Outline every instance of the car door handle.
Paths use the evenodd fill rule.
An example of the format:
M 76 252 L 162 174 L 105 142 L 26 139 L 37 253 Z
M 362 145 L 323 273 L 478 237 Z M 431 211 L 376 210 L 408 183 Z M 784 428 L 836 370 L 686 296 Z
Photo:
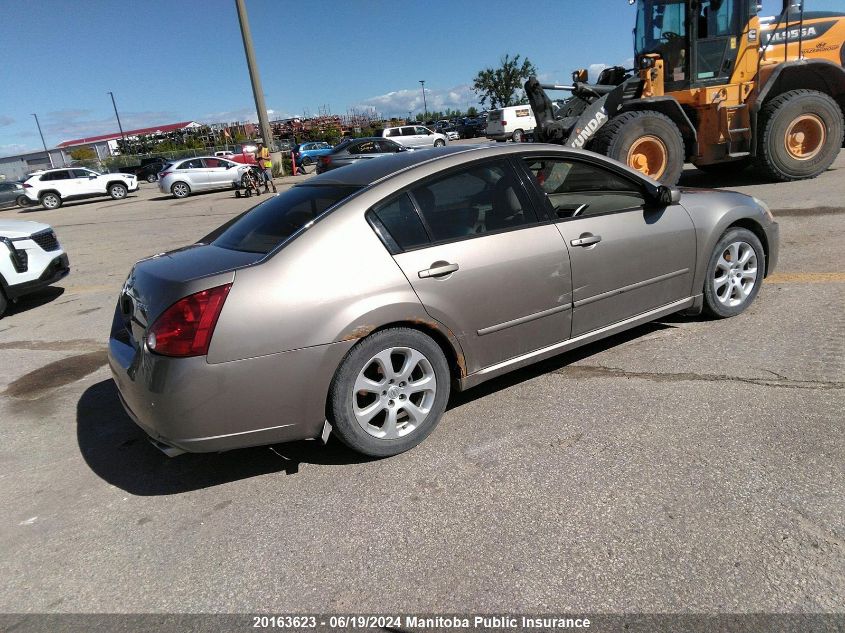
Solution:
M 441 277 L 450 274 L 459 270 L 459 264 L 452 264 L 436 262 L 437 266 L 433 264 L 431 268 L 419 271 L 418 275 L 421 279 L 433 277 Z
M 596 244 L 602 240 L 601 236 L 587 233 L 581 235 L 578 239 L 571 240 L 570 244 L 573 246 L 578 246 L 585 247 Z

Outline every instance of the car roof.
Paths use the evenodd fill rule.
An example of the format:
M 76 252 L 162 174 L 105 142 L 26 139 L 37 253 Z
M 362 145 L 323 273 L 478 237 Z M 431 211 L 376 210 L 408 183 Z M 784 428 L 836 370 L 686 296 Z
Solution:
M 316 185 L 335 185 L 366 186 L 399 173 L 427 163 L 432 163 L 462 154 L 467 154 L 467 159 L 491 158 L 513 154 L 536 153 L 546 152 L 579 158 L 605 165 L 617 171 L 623 172 L 652 189 L 656 189 L 659 184 L 626 165 L 589 151 L 570 148 L 555 144 L 535 143 L 510 144 L 454 145 L 436 148 L 430 148 L 393 154 L 374 160 L 364 161 L 337 169 L 315 176 L 301 186 Z

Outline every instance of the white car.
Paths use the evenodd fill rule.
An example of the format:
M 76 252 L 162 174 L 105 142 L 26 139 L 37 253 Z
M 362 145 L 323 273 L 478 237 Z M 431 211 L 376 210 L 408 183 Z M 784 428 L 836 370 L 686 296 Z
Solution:
M 31 202 L 40 202 L 45 209 L 57 209 L 67 200 L 109 195 L 112 199 L 123 199 L 130 192 L 137 191 L 139 185 L 136 175 L 116 173 L 101 174 L 86 168 L 76 167 L 46 170 L 32 175 L 23 184 L 26 196 Z
M 50 285 L 65 277 L 69 272 L 69 263 L 67 255 L 63 251 L 53 230 L 49 225 L 30 221 L 10 220 L 0 220 L 0 318 L 10 302 L 15 302 L 20 297 Z
M 488 111 L 487 124 L 485 134 L 487 138 L 501 142 L 512 140 L 516 142 L 523 142 L 527 136 L 533 134 L 536 124 L 535 118 L 529 105 L 508 106 L 501 109 L 492 110 Z
M 232 188 L 233 184 L 240 183 L 243 176 L 249 169 L 250 165 L 235 162 L 217 157 L 208 156 L 182 159 L 176 160 L 166 165 L 159 174 L 159 188 L 162 193 L 169 193 L 178 198 L 185 198 L 193 192 L 215 189 L 223 189 Z
M 380 136 L 388 138 L 409 148 L 438 147 L 446 145 L 447 141 L 446 135 L 434 132 L 426 127 L 417 125 L 407 125 L 409 126 L 389 127 L 382 130 Z

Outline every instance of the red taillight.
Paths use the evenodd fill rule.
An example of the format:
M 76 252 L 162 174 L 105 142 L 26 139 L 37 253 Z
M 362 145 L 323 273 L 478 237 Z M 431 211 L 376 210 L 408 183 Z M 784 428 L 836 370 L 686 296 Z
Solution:
M 206 355 L 215 326 L 230 288 L 232 284 L 226 284 L 190 295 L 181 299 L 172 305 L 159 316 L 150 329 L 147 336 L 147 346 L 155 353 L 170 356 L 186 357 Z
M 161 172 L 158 174 L 158 178 L 161 179 L 171 174 L 173 172 L 166 171 L 165 172 Z
M 507 121 L 505 120 L 501 120 L 501 124 L 503 127 L 507 125 Z
M 330 156 L 328 155 L 324 155 L 319 158 L 320 162 L 325 166 L 326 166 L 330 165 L 332 161 Z

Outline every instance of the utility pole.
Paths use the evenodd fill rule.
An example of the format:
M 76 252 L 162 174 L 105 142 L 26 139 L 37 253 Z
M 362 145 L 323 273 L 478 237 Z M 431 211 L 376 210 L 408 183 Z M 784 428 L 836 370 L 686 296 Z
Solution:
M 428 117 L 427 114 L 427 108 L 425 92 L 424 83 L 425 85 L 425 80 L 419 80 L 419 83 L 421 83 L 424 102 L 424 119 L 423 124 Z
M 54 166 L 52 158 L 46 145 L 37 115 L 37 114 L 33 113 L 32 115 L 35 119 L 36 123 L 44 148 L 49 160 L 51 168 L 55 167 Z
M 117 121 L 123 144 L 124 151 L 128 151 L 128 148 L 125 135 L 123 131 L 121 122 L 119 116 L 114 97 L 113 92 L 109 91 L 108 93 L 111 97 L 112 102 Z
M 249 23 L 244 0 L 235 0 L 250 77 L 263 141 L 266 147 L 272 151 L 272 135 L 267 113 L 263 90 L 257 65 Z M 282 165 L 281 153 L 273 152 L 276 156 L 272 160 Z M 284 176 L 284 168 L 281 172 Z

